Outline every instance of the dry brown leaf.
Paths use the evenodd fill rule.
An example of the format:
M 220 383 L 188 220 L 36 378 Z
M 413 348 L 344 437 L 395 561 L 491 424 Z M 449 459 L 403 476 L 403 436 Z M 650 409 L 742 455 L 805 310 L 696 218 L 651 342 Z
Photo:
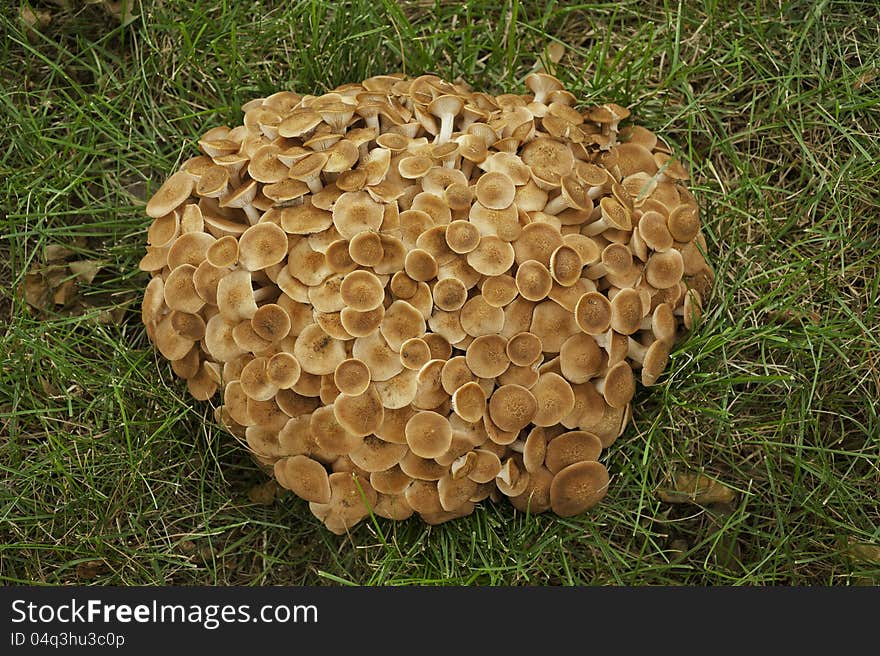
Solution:
M 76 574 L 78 579 L 85 580 L 92 580 L 103 574 L 107 573 L 109 570 L 103 562 L 99 560 L 92 560 L 76 565 Z
M 689 471 L 682 471 L 675 474 L 673 488 L 662 488 L 657 490 L 657 495 L 665 503 L 693 503 L 702 505 L 716 503 L 732 503 L 736 498 L 736 494 L 732 489 L 722 483 L 697 472 Z
M 53 288 L 53 301 L 55 305 L 66 306 L 77 297 L 77 287 L 75 279 L 68 279 L 63 281 L 57 286 Z
M 275 499 L 277 486 L 274 480 L 270 480 L 263 484 L 254 486 L 248 491 L 248 497 L 252 503 L 263 505 L 272 505 Z
M 49 306 L 50 292 L 49 288 L 41 273 L 32 271 L 26 274 L 22 289 L 26 303 L 32 307 L 39 310 L 44 310 Z
M 872 564 L 880 565 L 880 545 L 856 542 L 851 540 L 849 544 L 848 553 L 853 557 L 859 560 Z
M 71 271 L 79 280 L 88 284 L 92 283 L 97 274 L 101 269 L 103 265 L 101 262 L 94 260 L 71 261 L 68 265 Z
M 57 244 L 49 244 L 44 247 L 43 252 L 43 259 L 50 264 L 63 262 L 74 255 L 74 251 L 64 246 Z

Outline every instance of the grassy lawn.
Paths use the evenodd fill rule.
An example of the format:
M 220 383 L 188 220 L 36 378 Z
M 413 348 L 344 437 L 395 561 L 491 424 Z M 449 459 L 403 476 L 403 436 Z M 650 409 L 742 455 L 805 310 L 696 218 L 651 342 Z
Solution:
M 848 585 L 880 583 L 880 67 L 880 10 L 873 2 L 516 2 L 438 3 L 141 0 L 128 23 L 93 2 L 32 2 L 38 24 L 27 28 L 16 0 L 0 10 L 0 423 L 0 584 L 407 584 Z M 609 100 L 631 108 L 636 121 L 667 137 L 690 165 L 717 280 L 702 325 L 678 347 L 660 385 L 636 393 L 633 425 L 602 457 L 613 477 L 607 500 L 584 517 L 529 516 L 485 501 L 471 517 L 433 528 L 414 520 L 362 522 L 350 536 L 333 536 L 290 494 L 276 496 L 242 446 L 213 422 L 213 406 L 195 401 L 149 344 L 140 321 L 140 295 L 148 277 L 136 269 L 146 238 L 145 198 L 196 149 L 195 139 L 210 127 L 241 123 L 240 104 L 284 88 L 314 93 L 385 71 L 432 72 L 496 93 L 524 90 L 522 80 L 552 41 L 567 46 L 556 73 L 585 104 Z M 658 494 L 683 471 L 699 471 L 735 492 L 734 499 L 718 503 L 667 503 Z

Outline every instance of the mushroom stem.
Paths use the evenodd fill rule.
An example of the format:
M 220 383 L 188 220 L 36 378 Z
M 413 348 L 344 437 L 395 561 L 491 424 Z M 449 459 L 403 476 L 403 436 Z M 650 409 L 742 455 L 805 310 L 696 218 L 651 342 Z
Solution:
M 441 117 L 441 129 L 434 143 L 441 144 L 446 144 L 450 139 L 452 134 L 454 121 L 454 115 L 450 113 L 444 113 Z
M 644 362 L 646 353 L 649 347 L 641 344 L 631 337 L 627 337 L 628 349 L 628 356 L 634 361 L 640 364 Z
M 512 443 L 506 446 L 510 449 L 521 454 L 524 452 L 525 444 L 525 440 L 521 439 L 518 439 Z
M 565 210 L 573 206 L 563 194 L 559 194 L 558 196 L 549 200 L 543 210 L 544 213 L 552 215 L 556 215 Z
M 581 234 L 588 236 L 593 236 L 598 235 L 607 230 L 615 227 L 603 217 L 600 217 L 599 219 L 585 226 L 581 230 Z

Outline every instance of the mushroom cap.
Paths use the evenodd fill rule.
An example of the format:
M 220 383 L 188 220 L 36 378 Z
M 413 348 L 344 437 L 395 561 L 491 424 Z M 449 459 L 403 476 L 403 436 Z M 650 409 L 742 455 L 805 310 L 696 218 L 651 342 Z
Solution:
M 498 276 L 492 276 L 484 278 L 481 287 L 481 292 L 484 299 L 488 304 L 496 307 L 503 308 L 512 302 L 518 295 L 518 290 L 516 284 L 515 278 L 509 275 L 503 274 Z
M 185 202 L 193 192 L 194 180 L 192 175 L 185 171 L 178 171 L 170 176 L 151 197 L 146 206 L 146 215 L 157 219 L 170 213 Z
M 554 281 L 566 287 L 570 287 L 576 283 L 580 277 L 583 265 L 579 252 L 572 246 L 564 244 L 555 249 L 551 255 L 549 269 Z
M 645 278 L 650 285 L 658 289 L 665 289 L 677 285 L 684 275 L 684 264 L 680 251 L 673 249 L 665 251 L 652 253 L 645 266 Z
M 656 384 L 657 380 L 664 370 L 669 358 L 669 344 L 658 339 L 652 343 L 646 352 L 642 364 L 641 380 L 643 385 L 650 386 Z
M 614 408 L 622 408 L 626 406 L 632 398 L 635 390 L 632 370 L 628 362 L 622 360 L 609 369 L 604 378 L 604 389 L 602 393 L 607 404 Z
M 346 357 L 345 349 L 340 341 L 333 338 L 329 335 L 317 324 L 311 324 L 303 329 L 296 339 L 294 347 L 294 355 L 305 372 L 317 375 L 332 374 L 339 363 L 343 361 Z
M 381 426 L 384 416 L 384 408 L 378 394 L 371 384 L 365 392 L 359 395 L 352 395 L 340 394 L 336 399 L 333 405 L 335 418 L 348 432 L 361 437 L 372 434 Z
M 569 431 L 550 440 L 547 445 L 545 460 L 546 466 L 554 475 L 572 463 L 589 461 L 597 461 L 602 452 L 602 443 L 596 435 L 585 431 Z
M 599 335 L 609 330 L 611 319 L 611 302 L 602 294 L 598 292 L 589 292 L 581 296 L 575 307 L 575 319 L 580 329 L 589 335 Z
M 294 456 L 280 459 L 275 462 L 274 469 L 275 478 L 284 487 L 291 490 L 298 496 L 306 501 L 318 503 L 329 503 L 331 498 L 331 488 L 328 474 L 324 466 L 315 460 L 304 455 L 296 455 Z
M 506 347 L 506 352 L 511 363 L 516 366 L 528 366 L 536 362 L 540 357 L 543 349 L 541 340 L 538 336 L 527 331 L 523 331 L 515 335 L 508 340 Z
M 618 292 L 611 301 L 611 315 L 610 326 L 616 332 L 621 334 L 630 335 L 639 330 L 643 316 L 643 306 L 639 292 L 631 288 L 627 288 Z
M 333 205 L 332 218 L 334 224 L 341 235 L 347 239 L 351 239 L 361 231 L 378 231 L 382 224 L 384 213 L 382 204 L 377 202 L 365 191 L 343 192 Z
M 328 529 L 337 534 L 343 534 L 369 514 L 371 508 L 376 504 L 377 496 L 367 479 L 350 472 L 335 472 L 329 475 L 329 481 L 331 489 L 331 500 L 326 504 L 309 502 L 309 508 L 318 519 L 324 522 Z
M 563 344 L 560 350 L 560 367 L 562 375 L 572 384 L 578 384 L 585 383 L 600 372 L 603 366 L 603 358 L 602 353 L 594 338 L 590 335 L 580 332 L 569 337 Z
M 515 183 L 506 174 L 496 171 L 490 171 L 481 175 L 476 184 L 475 194 L 478 201 L 484 206 L 490 209 L 500 210 L 508 207 L 513 203 L 516 191 Z
M 417 371 L 431 359 L 431 351 L 426 341 L 420 337 L 406 339 L 401 345 L 399 353 L 401 362 L 405 368 L 412 370 Z
M 349 452 L 348 456 L 356 466 L 367 472 L 385 471 L 397 465 L 407 452 L 407 446 L 383 441 L 374 435 L 366 435 L 358 445 Z
M 468 366 L 473 373 L 481 378 L 495 378 L 499 376 L 508 368 L 510 361 L 506 352 L 506 346 L 507 340 L 499 335 L 492 334 L 476 337 L 466 349 L 466 361 Z
M 341 393 L 351 396 L 357 396 L 367 391 L 371 381 L 369 368 L 364 362 L 355 358 L 347 358 L 339 363 L 336 367 L 333 373 L 333 379 L 336 386 Z
M 681 242 L 688 242 L 693 240 L 699 232 L 700 226 L 697 207 L 690 205 L 680 205 L 671 212 L 667 221 L 667 227 L 674 240 Z
M 413 338 L 418 338 L 424 335 L 426 330 L 426 323 L 422 313 L 405 300 L 396 300 L 386 309 L 384 317 L 380 325 L 380 330 L 388 345 L 392 350 L 399 352 L 404 342 Z
M 569 465 L 556 473 L 550 486 L 550 500 L 552 509 L 558 516 L 569 517 L 581 514 L 598 503 L 606 496 L 609 480 L 608 470 L 601 463 L 593 461 L 581 461 Z
M 340 288 L 340 293 L 346 306 L 361 312 L 373 310 L 382 304 L 384 297 L 384 287 L 381 281 L 374 273 L 364 270 L 355 270 L 345 275 Z
M 509 498 L 511 504 L 521 512 L 538 513 L 545 512 L 551 508 L 550 495 L 550 489 L 554 475 L 545 467 L 541 466 L 533 471 L 529 470 L 528 482 L 521 494 Z
M 452 429 L 447 418 L 442 415 L 430 410 L 422 410 L 413 415 L 406 424 L 405 432 L 407 444 L 412 453 L 422 458 L 435 458 L 440 456 L 448 450 L 452 441 Z
M 542 374 L 530 391 L 533 395 L 537 402 L 537 410 L 532 420 L 536 426 L 550 426 L 560 423 L 572 410 L 574 406 L 574 393 L 568 381 L 558 374 L 552 372 Z
M 510 384 L 502 386 L 495 390 L 489 402 L 489 414 L 492 420 L 501 430 L 509 432 L 519 431 L 527 426 L 536 415 L 538 407 L 536 399 L 532 392 L 519 385 Z
M 480 241 L 480 233 L 477 227 L 472 223 L 462 220 L 455 220 L 446 225 L 446 240 L 450 249 L 456 253 L 461 254 L 466 254 L 476 249 Z
M 547 297 L 553 285 L 553 280 L 550 272 L 545 265 L 536 260 L 527 260 L 518 266 L 515 280 L 517 289 L 522 297 L 530 301 L 540 301 Z
M 486 393 L 482 387 L 476 382 L 470 381 L 457 388 L 452 395 L 452 408 L 454 412 L 464 420 L 470 422 L 475 422 L 480 420 L 484 415 L 486 411 Z
M 466 255 L 467 263 L 478 273 L 489 276 L 498 276 L 508 271 L 514 262 L 515 254 L 513 245 L 494 235 L 486 235 L 481 237 L 478 247 Z

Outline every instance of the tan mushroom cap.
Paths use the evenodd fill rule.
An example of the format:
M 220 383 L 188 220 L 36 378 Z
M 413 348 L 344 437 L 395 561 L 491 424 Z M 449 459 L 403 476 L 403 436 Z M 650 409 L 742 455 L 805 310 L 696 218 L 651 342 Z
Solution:
M 518 295 L 518 289 L 516 283 L 515 278 L 509 275 L 503 274 L 501 275 L 488 277 L 483 280 L 481 289 L 482 295 L 486 302 L 490 305 L 501 308 L 506 306 L 512 302 Z
M 548 223 L 542 222 L 533 222 L 523 228 L 522 233 L 514 244 L 515 258 L 518 265 L 528 260 L 536 260 L 546 267 L 550 267 L 550 259 L 554 251 L 563 244 L 563 238 L 558 228 Z
M 528 331 L 539 337 L 542 343 L 543 351 L 551 353 L 558 353 L 566 339 L 578 332 L 579 328 L 574 316 L 570 311 L 553 301 L 544 301 L 535 305 Z
M 291 321 L 290 317 L 282 307 L 276 304 L 271 303 L 259 307 L 251 319 L 251 324 L 255 333 L 262 338 L 270 342 L 276 342 L 282 339 L 288 335 L 291 329 Z
M 571 431 L 553 438 L 548 442 L 545 459 L 545 465 L 554 475 L 569 465 L 579 462 L 597 461 L 603 448 L 600 439 L 594 434 L 584 431 Z
M 562 375 L 572 384 L 578 384 L 585 383 L 600 372 L 604 365 L 602 353 L 594 338 L 590 335 L 580 332 L 568 338 L 563 344 L 560 351 L 560 366 Z
M 174 269 L 166 278 L 164 284 L 164 297 L 165 303 L 170 309 L 191 314 L 197 313 L 206 303 L 198 293 L 194 281 L 194 275 L 197 267 L 187 264 L 183 264 Z
M 564 244 L 555 249 L 551 255 L 550 262 L 550 272 L 554 280 L 561 285 L 569 287 L 575 284 L 581 276 L 583 265 L 579 252 L 572 246 Z
M 603 464 L 593 461 L 583 461 L 569 465 L 557 473 L 554 477 L 550 487 L 550 498 L 552 510 L 561 517 L 571 517 L 582 513 L 599 503 L 606 496 L 609 482 L 608 472 Z
M 656 252 L 650 256 L 645 266 L 645 278 L 650 285 L 658 289 L 665 289 L 677 285 L 684 275 L 684 264 L 680 251 L 673 249 L 662 252 Z
M 500 210 L 510 206 L 514 200 L 516 189 L 513 181 L 504 173 L 496 171 L 490 171 L 481 175 L 476 184 L 475 194 L 478 201 L 484 206 L 490 209 Z
M 489 414 L 492 420 L 501 430 L 510 432 L 519 431 L 529 424 L 535 416 L 537 411 L 537 401 L 531 391 L 519 385 L 502 385 L 493 393 L 489 403 Z
M 495 481 L 498 491 L 509 497 L 513 497 L 518 496 L 524 492 L 528 484 L 529 474 L 521 465 L 521 459 L 518 464 L 516 457 L 510 457 L 505 460 L 499 473 Z
M 427 342 L 420 337 L 405 340 L 400 346 L 400 352 L 399 350 L 401 364 L 407 369 L 417 371 L 431 359 L 431 352 Z
M 533 471 L 529 471 L 528 483 L 520 495 L 509 498 L 510 504 L 522 512 L 535 513 L 542 513 L 550 509 L 550 488 L 554 475 L 545 467 L 541 466 Z
M 420 248 L 416 248 L 409 251 L 406 256 L 404 265 L 406 273 L 414 280 L 421 282 L 428 281 L 436 277 L 439 270 L 439 266 L 435 258 L 426 250 Z
M 299 379 L 301 372 L 301 368 L 298 361 L 292 354 L 285 352 L 279 352 L 270 357 L 266 364 L 266 375 L 268 380 L 276 387 L 280 389 L 287 389 L 293 387 Z
M 464 284 L 456 278 L 445 278 L 436 282 L 432 289 L 432 295 L 435 307 L 441 310 L 451 312 L 462 308 L 468 298 L 468 291 Z
M 673 247 L 674 241 L 673 237 L 667 225 L 667 221 L 663 214 L 656 211 L 650 210 L 643 213 L 639 221 L 638 228 L 638 233 L 641 238 L 649 248 L 655 251 L 666 251 Z
M 406 445 L 397 444 L 386 442 L 373 435 L 366 435 L 358 445 L 349 452 L 348 456 L 356 466 L 369 473 L 387 470 L 397 465 L 407 453 Z
M 384 287 L 381 281 L 374 273 L 364 270 L 356 270 L 345 275 L 340 288 L 340 293 L 345 304 L 352 309 L 361 312 L 373 310 L 380 306 L 384 299 Z
M 527 366 L 533 364 L 540 358 L 542 350 L 542 343 L 539 337 L 527 331 L 516 334 L 508 340 L 506 347 L 506 352 L 512 364 L 516 366 Z
M 605 332 L 609 329 L 611 320 L 611 302 L 602 294 L 598 292 L 588 292 L 582 296 L 575 306 L 575 319 L 581 330 L 590 335 L 597 335 Z
M 635 389 L 634 379 L 631 367 L 627 361 L 621 361 L 611 367 L 602 379 L 595 384 L 596 391 L 602 394 L 607 404 L 614 408 L 623 408 L 628 404 L 634 395 Z
M 243 368 L 241 372 L 239 381 L 244 392 L 249 398 L 258 401 L 268 401 L 274 398 L 279 388 L 272 383 L 267 374 L 267 359 L 264 357 L 257 357 L 246 364 Z
M 356 191 L 342 193 L 334 204 L 332 212 L 333 222 L 340 234 L 347 239 L 351 239 L 361 231 L 378 231 L 382 224 L 384 214 L 383 205 L 377 202 L 365 191 Z
M 371 472 L 370 477 L 370 482 L 373 488 L 378 492 L 382 494 L 395 495 L 403 494 L 406 488 L 413 480 L 403 472 L 398 464 L 385 470 Z
M 450 512 L 455 511 L 469 503 L 471 498 L 477 490 L 478 484 L 466 477 L 454 478 L 451 474 L 447 474 L 437 482 L 437 488 L 439 500 L 441 505 L 445 511 Z
M 481 238 L 477 248 L 467 254 L 467 263 L 478 273 L 489 276 L 496 276 L 507 272 L 514 263 L 515 256 L 514 247 L 496 235 L 488 235 Z
M 471 480 L 479 484 L 484 484 L 493 481 L 501 469 L 501 462 L 499 457 L 491 451 L 481 448 L 472 451 L 473 455 L 468 454 L 458 461 L 458 467 L 453 464 L 451 472 L 454 476 L 461 472 Z
M 372 381 L 385 381 L 400 373 L 404 368 L 400 361 L 399 354 L 391 348 L 379 330 L 365 336 L 356 338 L 352 347 L 352 356 L 363 361 L 369 367 Z
M 641 381 L 644 386 L 651 386 L 655 384 L 665 368 L 669 358 L 669 344 L 659 340 L 655 340 L 648 348 L 643 358 L 642 362 Z
M 536 426 L 550 426 L 560 423 L 573 409 L 575 400 L 572 388 L 568 381 L 558 374 L 552 372 L 542 374 L 530 391 L 533 395 L 537 402 L 537 410 L 532 420 Z
M 501 332 L 504 325 L 504 312 L 502 308 L 495 307 L 486 302 L 482 295 L 474 295 L 462 307 L 460 313 L 460 320 L 461 326 L 465 333 L 473 337 Z
M 282 458 L 276 461 L 274 467 L 274 473 L 276 480 L 284 487 L 291 490 L 298 496 L 306 501 L 318 503 L 329 503 L 331 496 L 331 491 L 328 473 L 325 467 L 315 460 L 304 455 L 297 455 L 292 457 Z
M 167 252 L 167 266 L 172 270 L 183 264 L 189 264 L 198 267 L 206 258 L 207 250 L 214 243 L 215 238 L 209 234 L 203 233 L 186 233 L 177 238 L 170 247 Z
M 670 213 L 667 224 L 669 232 L 676 241 L 683 242 L 689 242 L 696 238 L 700 228 L 698 216 L 698 211 L 696 207 L 688 204 L 689 205 L 679 205 Z
M 378 331 L 385 314 L 384 306 L 380 305 L 375 309 L 363 312 L 347 307 L 343 308 L 339 314 L 341 324 L 348 334 L 354 337 L 363 337 L 374 334 Z
M 619 291 L 611 301 L 611 314 L 610 327 L 616 332 L 621 334 L 630 335 L 639 330 L 642 322 L 643 314 L 643 304 L 639 292 L 631 288 L 627 288 Z
M 170 176 L 151 197 L 146 206 L 146 215 L 157 219 L 170 213 L 185 202 L 193 192 L 194 177 L 185 171 L 178 171 Z
M 475 375 L 482 378 L 495 378 L 499 376 L 508 368 L 510 361 L 506 352 L 506 339 L 499 335 L 483 335 L 475 338 L 467 348 L 465 357 L 468 366 Z
M 568 145 L 559 140 L 548 137 L 538 137 L 524 146 L 520 155 L 521 159 L 531 169 L 533 177 L 538 186 L 545 189 L 557 186 L 560 179 L 570 173 L 574 166 L 574 155 Z M 558 182 L 547 184 L 550 180 Z
M 209 245 L 206 251 L 206 259 L 212 266 L 219 267 L 231 267 L 237 263 L 239 251 L 238 240 L 233 236 L 227 235 L 218 239 Z
M 335 418 L 348 432 L 361 437 L 374 433 L 381 426 L 384 415 L 384 409 L 379 395 L 371 385 L 365 392 L 359 395 L 351 395 L 339 394 L 333 405 Z
M 461 254 L 466 254 L 476 249 L 480 242 L 480 233 L 477 227 L 468 221 L 462 220 L 455 220 L 446 225 L 446 240 L 450 249 L 456 253 Z
M 329 530 L 337 534 L 343 534 L 368 515 L 372 507 L 376 504 L 377 496 L 367 479 L 349 472 L 336 472 L 329 475 L 329 479 L 331 490 L 331 500 L 326 504 L 309 503 L 310 510 L 319 520 L 323 521 Z
M 331 337 L 317 324 L 311 324 L 303 329 L 297 337 L 294 346 L 294 355 L 299 362 L 303 371 L 315 375 L 321 375 L 332 374 L 339 363 L 346 359 L 345 349 L 342 342 Z
M 222 316 L 231 321 L 237 321 L 253 317 L 257 310 L 257 306 L 252 285 L 252 276 L 249 271 L 237 270 L 227 274 L 218 281 L 216 294 L 217 305 Z
M 522 232 L 522 228 L 519 211 L 514 204 L 499 210 L 488 208 L 476 201 L 471 207 L 468 213 L 468 219 L 471 225 L 475 227 L 482 236 L 495 236 L 507 242 L 518 240 Z
M 393 350 L 399 352 L 404 342 L 413 338 L 418 338 L 424 335 L 426 330 L 426 323 L 422 313 L 405 300 L 395 300 L 387 309 L 380 326 L 380 330 L 388 345 Z
M 464 420 L 470 422 L 475 422 L 480 420 L 486 412 L 486 393 L 482 387 L 476 382 L 472 381 L 464 384 L 456 389 L 452 395 L 452 408 L 455 413 Z
M 341 393 L 351 396 L 358 396 L 367 391 L 371 381 L 369 368 L 364 362 L 355 358 L 347 358 L 338 364 L 335 369 L 333 375 L 334 383 Z
M 371 267 L 381 262 L 384 254 L 381 239 L 378 233 L 369 231 L 364 231 L 354 235 L 348 243 L 348 249 L 351 259 L 359 265 L 367 267 Z
M 536 260 L 527 260 L 518 266 L 515 280 L 517 289 L 522 297 L 530 301 L 540 301 L 546 298 L 553 286 L 553 280 L 549 270 L 545 265 Z
M 180 213 L 176 210 L 154 220 L 148 229 L 147 236 L 147 244 L 156 247 L 160 247 L 169 246 L 174 239 L 180 234 L 181 228 L 181 222 Z M 186 207 L 193 207 L 193 205 L 187 205 Z
M 448 450 L 452 441 L 452 429 L 447 418 L 442 415 L 430 410 L 422 410 L 411 417 L 407 423 L 405 431 L 407 444 L 414 455 L 424 458 L 437 458 Z

